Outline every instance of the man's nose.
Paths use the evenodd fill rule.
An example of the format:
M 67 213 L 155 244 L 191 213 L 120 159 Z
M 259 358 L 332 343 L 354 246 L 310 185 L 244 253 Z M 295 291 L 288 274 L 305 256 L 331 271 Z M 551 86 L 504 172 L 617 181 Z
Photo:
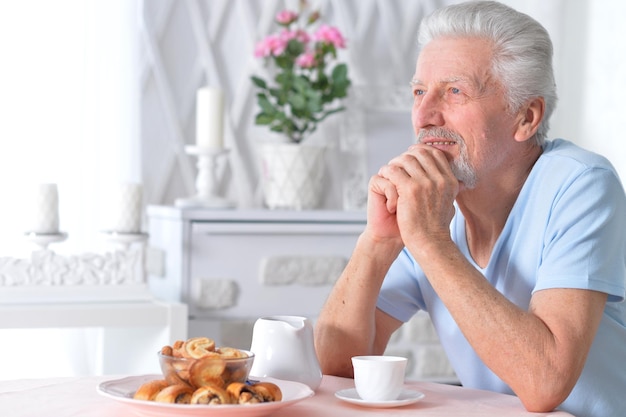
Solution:
M 423 128 L 429 126 L 442 126 L 444 122 L 442 110 L 443 111 L 441 98 L 435 92 L 429 91 L 423 94 L 419 100 L 415 100 L 412 109 L 412 119 L 415 128 Z

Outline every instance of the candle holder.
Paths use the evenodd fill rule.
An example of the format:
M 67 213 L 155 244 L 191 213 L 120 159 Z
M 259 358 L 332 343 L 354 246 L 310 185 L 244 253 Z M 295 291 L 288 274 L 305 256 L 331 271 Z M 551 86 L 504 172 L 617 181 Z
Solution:
M 63 232 L 53 233 L 45 233 L 29 232 L 25 232 L 25 238 L 36 245 L 42 250 L 47 250 L 50 244 L 60 242 L 66 240 L 69 234 Z
M 225 149 L 218 149 L 193 146 L 186 146 L 185 150 L 187 154 L 195 156 L 198 158 L 197 166 L 198 172 L 195 185 L 197 192 L 195 196 L 189 198 L 177 199 L 174 204 L 179 207 L 196 207 L 220 209 L 221 208 L 234 208 L 233 202 L 219 195 L 218 190 L 218 185 L 219 181 L 218 174 L 218 159 L 230 152 Z
M 137 232 L 139 233 L 130 233 L 111 231 L 104 231 L 100 233 L 104 239 L 117 245 L 121 251 L 127 251 L 132 243 L 143 243 L 147 241 L 149 236 L 147 233 Z

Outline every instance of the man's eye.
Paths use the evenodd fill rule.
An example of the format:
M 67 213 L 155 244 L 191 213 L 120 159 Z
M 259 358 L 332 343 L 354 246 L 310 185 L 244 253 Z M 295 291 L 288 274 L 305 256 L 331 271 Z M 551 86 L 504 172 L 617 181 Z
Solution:
M 413 95 L 416 96 L 420 96 L 424 94 L 424 90 L 420 89 L 414 89 L 413 91 Z
M 451 93 L 457 95 L 455 94 L 460 94 L 461 92 L 461 90 L 460 89 L 455 87 L 451 87 L 450 89 Z

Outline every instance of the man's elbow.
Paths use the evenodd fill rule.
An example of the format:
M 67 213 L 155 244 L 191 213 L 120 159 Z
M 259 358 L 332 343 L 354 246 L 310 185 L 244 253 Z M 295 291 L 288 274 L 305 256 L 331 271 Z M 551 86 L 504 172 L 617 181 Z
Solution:
M 550 391 L 548 390 L 537 392 L 538 391 L 518 395 L 523 405 L 527 411 L 535 413 L 547 413 L 552 411 L 558 407 L 568 396 L 571 390 L 561 390 Z
M 353 378 L 353 369 L 350 360 L 341 360 L 337 355 L 320 354 L 318 350 L 317 354 L 321 369 L 323 375 L 329 375 L 349 378 Z
M 348 378 L 353 378 L 353 371 L 351 366 L 348 367 L 343 364 L 336 363 L 332 363 L 320 362 L 322 373 L 325 375 L 329 375 Z

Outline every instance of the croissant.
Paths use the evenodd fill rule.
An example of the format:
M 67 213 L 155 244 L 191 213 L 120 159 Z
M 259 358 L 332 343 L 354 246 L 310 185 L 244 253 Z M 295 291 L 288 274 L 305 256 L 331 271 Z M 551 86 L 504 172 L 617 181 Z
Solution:
M 134 399 L 138 400 L 153 401 L 158 393 L 169 385 L 166 380 L 152 380 L 143 384 L 138 388 L 133 397 Z
M 162 355 L 167 356 L 173 356 L 174 352 L 172 346 L 166 345 L 167 346 L 163 346 L 160 352 Z
M 183 348 L 185 341 L 181 340 L 176 340 L 172 345 L 172 351 L 171 356 L 178 357 L 183 357 L 183 354 L 184 348 Z M 164 352 L 165 355 L 168 352 Z M 163 348 L 162 351 L 163 353 Z
M 227 391 L 233 399 L 233 403 L 238 404 L 250 404 L 259 403 L 263 402 L 262 398 L 248 385 L 246 383 L 238 382 L 232 382 L 227 386 Z
M 249 357 L 247 353 L 239 349 L 230 347 L 221 347 L 216 350 L 216 352 L 217 352 L 221 355 L 226 358 L 244 358 Z
M 264 381 L 266 382 L 259 382 L 253 385 L 252 384 L 252 388 L 261 399 L 264 402 L 282 401 L 282 392 L 278 385 L 270 382 Z
M 153 401 L 165 403 L 189 404 L 194 391 L 192 388 L 187 385 L 178 384 L 180 385 L 171 385 L 165 388 L 158 393 Z
M 171 385 L 179 385 L 177 384 L 189 385 L 190 371 L 190 363 L 186 361 L 167 361 L 162 365 L 162 369 L 165 380 Z
M 182 355 L 187 358 L 199 359 L 211 354 L 215 352 L 215 341 L 207 337 L 195 337 L 191 338 L 184 342 L 182 349 Z
M 211 405 L 228 404 L 232 404 L 232 399 L 229 393 L 224 389 L 214 385 L 208 385 L 199 388 L 195 390 L 191 398 L 190 404 L 206 404 Z
M 209 356 L 195 361 L 189 368 L 189 381 L 193 386 L 197 388 L 208 385 L 216 385 L 220 387 L 225 387 L 225 382 L 222 376 L 224 374 L 226 367 L 226 362 L 218 357 Z

